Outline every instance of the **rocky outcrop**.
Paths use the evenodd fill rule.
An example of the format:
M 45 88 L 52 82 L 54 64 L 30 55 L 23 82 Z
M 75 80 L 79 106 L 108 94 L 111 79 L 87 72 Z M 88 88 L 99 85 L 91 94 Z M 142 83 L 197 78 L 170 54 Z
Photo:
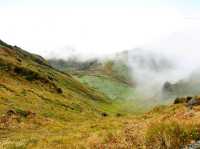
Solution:
M 181 103 L 186 104 L 187 107 L 192 108 L 193 106 L 197 106 L 200 105 L 200 96 L 193 96 L 195 97 L 189 96 L 185 96 L 187 97 L 178 97 L 174 100 L 174 104 L 180 104 Z

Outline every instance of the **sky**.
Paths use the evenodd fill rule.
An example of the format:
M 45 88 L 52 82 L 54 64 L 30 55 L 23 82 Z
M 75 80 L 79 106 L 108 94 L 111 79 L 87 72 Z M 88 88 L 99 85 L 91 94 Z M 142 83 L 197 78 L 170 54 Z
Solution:
M 51 57 L 56 56 L 61 58 L 65 58 L 72 54 L 78 53 L 84 56 L 100 55 L 109 54 L 129 49 L 140 48 L 154 49 L 160 52 L 170 52 L 179 56 L 180 54 L 187 58 L 189 52 L 191 57 L 196 57 L 198 60 L 197 53 L 200 47 L 200 0 L 0 0 L 0 16 L 1 20 L 0 25 L 0 39 L 6 42 L 20 47 L 28 51 L 47 57 Z

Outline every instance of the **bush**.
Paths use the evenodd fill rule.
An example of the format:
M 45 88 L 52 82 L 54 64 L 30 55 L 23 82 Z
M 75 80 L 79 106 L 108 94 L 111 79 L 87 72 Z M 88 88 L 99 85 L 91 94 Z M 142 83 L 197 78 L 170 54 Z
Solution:
M 186 97 L 178 97 L 174 100 L 174 104 L 184 103 L 188 103 L 193 97 L 188 96 Z
M 109 115 L 105 112 L 103 112 L 100 114 L 104 117 L 107 117 Z
M 38 73 L 28 69 L 21 67 L 15 67 L 14 70 L 15 74 L 22 76 L 24 76 L 26 80 L 31 81 L 39 79 L 40 77 Z
M 159 149 L 178 149 L 183 145 L 187 144 L 192 140 L 199 140 L 200 138 L 200 125 L 194 124 L 180 124 L 176 122 L 161 122 L 157 124 L 152 124 L 148 129 L 146 135 L 145 141 L 147 148 L 152 149 L 156 148 Z
M 56 91 L 57 89 L 57 93 L 62 94 L 63 92 L 61 88 L 57 88 Z

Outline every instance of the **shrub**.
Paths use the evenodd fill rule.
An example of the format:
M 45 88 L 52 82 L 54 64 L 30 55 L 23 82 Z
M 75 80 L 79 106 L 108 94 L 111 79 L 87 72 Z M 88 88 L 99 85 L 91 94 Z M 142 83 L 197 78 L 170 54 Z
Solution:
M 10 110 L 6 113 L 11 113 L 12 111 L 13 114 L 17 114 L 23 117 L 34 116 L 37 114 L 35 113 L 30 111 L 26 111 L 18 108 L 13 109 L 15 110 Z
M 186 97 L 178 97 L 174 100 L 174 104 L 184 103 L 188 103 L 193 97 L 188 96 Z
M 36 80 L 40 78 L 38 73 L 28 69 L 21 67 L 15 67 L 14 70 L 15 74 L 19 75 L 24 76 L 26 80 L 31 81 Z
M 155 123 L 151 125 L 148 129 L 145 137 L 145 141 L 147 148 L 152 149 L 156 148 L 161 149 L 178 149 L 183 145 L 187 144 L 188 143 L 192 140 L 199 140 L 200 138 L 200 125 L 196 124 L 180 124 L 177 122 L 162 122 L 155 124 Z
M 109 115 L 105 112 L 103 112 L 100 114 L 104 117 L 107 117 Z
M 57 89 L 57 93 L 62 94 L 63 92 L 61 88 L 57 88 L 56 91 Z

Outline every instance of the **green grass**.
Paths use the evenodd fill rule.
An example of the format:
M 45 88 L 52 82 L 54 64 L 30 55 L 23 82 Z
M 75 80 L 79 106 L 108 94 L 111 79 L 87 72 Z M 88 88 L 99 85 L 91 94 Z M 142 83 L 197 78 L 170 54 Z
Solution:
M 149 99 L 150 100 L 146 100 L 135 92 L 135 89 L 129 85 L 126 84 L 110 78 L 105 76 L 95 76 L 87 75 L 83 75 L 78 78 L 82 83 L 87 85 L 103 93 L 109 97 L 111 100 L 112 98 L 112 107 L 113 107 L 122 113 L 132 113 L 136 114 L 143 113 L 149 110 L 156 105 Z M 157 104 L 162 104 L 161 102 L 157 102 Z
M 134 88 L 129 86 L 130 85 L 124 84 L 122 83 L 104 76 L 94 76 L 84 75 L 79 78 L 79 79 L 82 83 L 87 84 L 91 87 L 92 87 L 102 92 L 107 95 L 112 99 L 130 99 L 135 95 L 134 90 Z

